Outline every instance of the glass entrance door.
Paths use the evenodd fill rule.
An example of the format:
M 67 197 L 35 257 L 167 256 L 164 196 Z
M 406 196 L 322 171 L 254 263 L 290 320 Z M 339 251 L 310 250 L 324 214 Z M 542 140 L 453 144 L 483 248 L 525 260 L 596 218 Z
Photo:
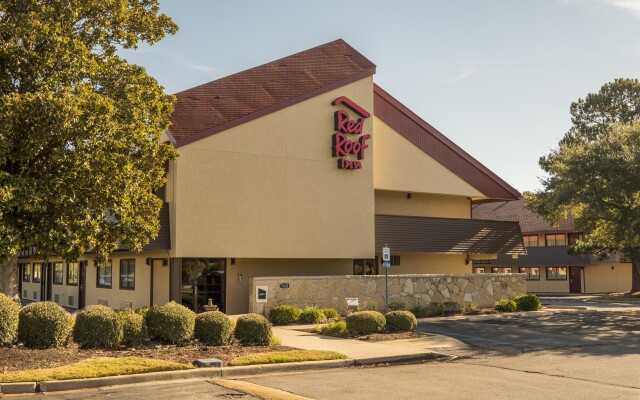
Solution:
M 204 306 L 210 303 L 219 307 L 219 311 L 225 311 L 226 288 L 225 287 L 226 259 L 183 259 L 182 264 L 182 304 L 187 307 L 197 312 L 204 312 Z

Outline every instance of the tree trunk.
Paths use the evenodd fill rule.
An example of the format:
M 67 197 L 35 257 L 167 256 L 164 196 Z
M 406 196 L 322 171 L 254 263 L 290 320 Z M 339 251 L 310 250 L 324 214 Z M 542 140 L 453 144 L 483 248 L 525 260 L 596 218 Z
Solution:
M 632 264 L 632 284 L 631 291 L 633 292 L 640 291 L 640 249 L 635 249 L 630 252 L 630 256 Z
M 6 263 L 0 264 L 0 292 L 10 297 L 18 296 L 18 278 L 17 257 L 11 257 Z

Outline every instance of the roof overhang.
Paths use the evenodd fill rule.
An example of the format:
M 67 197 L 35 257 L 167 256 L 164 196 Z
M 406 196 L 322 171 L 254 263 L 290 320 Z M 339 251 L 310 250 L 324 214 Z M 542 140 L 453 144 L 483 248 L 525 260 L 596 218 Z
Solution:
M 527 255 L 518 222 L 444 218 L 386 215 L 375 215 L 375 238 L 376 248 L 380 248 L 387 244 L 394 252 L 417 252 L 463 254 L 514 254 Z

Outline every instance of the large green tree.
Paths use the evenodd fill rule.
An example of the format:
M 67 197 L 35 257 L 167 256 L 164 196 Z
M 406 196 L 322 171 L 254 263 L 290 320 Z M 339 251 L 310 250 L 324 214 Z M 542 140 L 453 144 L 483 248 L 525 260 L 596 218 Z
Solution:
M 153 192 L 164 184 L 164 170 L 166 161 L 175 157 L 175 150 L 160 143 L 161 134 L 168 128 L 173 99 L 142 67 L 130 64 L 116 53 L 121 49 L 134 49 L 141 43 L 153 44 L 178 30 L 170 18 L 159 12 L 158 0 L 0 0 L 0 258 L 12 257 L 22 247 L 35 246 L 40 257 L 59 256 L 71 260 L 88 251 L 94 252 L 97 260 L 103 260 L 118 246 L 138 251 L 158 232 L 157 216 L 162 202 Z
M 616 252 L 630 258 L 632 263 L 632 281 L 629 288 L 633 291 L 640 291 L 640 83 L 634 79 L 619 79 L 604 85 L 598 93 L 591 94 L 570 105 L 573 125 L 555 149 L 540 159 L 540 166 L 549 175 L 541 180 L 544 189 L 527 195 L 530 208 L 553 223 L 570 214 L 574 217 L 576 228 L 586 232 L 585 240 L 571 249 L 574 254 L 587 253 L 603 256 Z

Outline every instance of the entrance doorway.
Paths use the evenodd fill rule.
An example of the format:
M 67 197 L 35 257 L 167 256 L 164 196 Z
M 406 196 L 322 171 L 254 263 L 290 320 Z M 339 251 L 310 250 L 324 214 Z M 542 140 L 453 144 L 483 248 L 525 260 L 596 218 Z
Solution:
M 79 261 L 79 274 L 78 297 L 78 309 L 84 309 L 86 302 L 86 268 L 89 261 Z
M 570 292 L 571 293 L 582 293 L 581 271 L 581 267 L 569 267 Z
M 218 307 L 219 311 L 225 311 L 226 288 L 226 259 L 197 259 L 182 259 L 182 279 L 181 292 L 183 305 L 197 312 L 204 311 L 204 306 L 210 302 Z

